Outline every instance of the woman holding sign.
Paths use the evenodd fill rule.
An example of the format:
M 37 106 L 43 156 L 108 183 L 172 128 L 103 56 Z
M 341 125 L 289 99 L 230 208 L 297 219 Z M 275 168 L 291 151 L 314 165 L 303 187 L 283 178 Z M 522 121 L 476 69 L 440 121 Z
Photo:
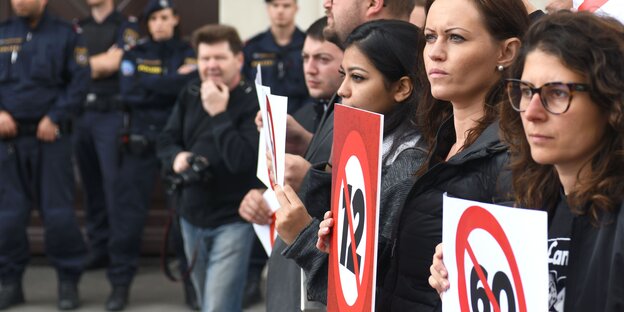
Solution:
M 424 138 L 431 147 L 429 159 L 417 173 L 418 179 L 411 190 L 400 213 L 393 237 L 393 253 L 381 286 L 378 308 L 383 307 L 383 311 L 433 311 L 440 306 L 439 296 L 428 286 L 429 267 L 431 260 L 431 253 L 442 238 L 442 194 L 447 193 L 453 197 L 492 203 L 509 199 L 509 182 L 505 180 L 505 167 L 508 161 L 507 147 L 498 137 L 498 104 L 505 97 L 503 79 L 508 77 L 508 69 L 516 58 L 520 45 L 520 39 L 530 24 L 524 1 L 518 0 L 429 0 L 425 8 L 427 13 L 424 32 L 426 42 L 423 52 L 424 64 L 431 91 L 425 99 L 419 103 L 419 123 Z M 325 228 L 321 228 L 319 235 L 327 232 Z
M 550 290 L 549 311 L 624 311 L 624 216 L 621 212 L 624 199 L 624 63 L 624 26 L 615 20 L 586 13 L 560 12 L 544 18 L 534 25 L 527 34 L 516 66 L 519 79 L 508 79 L 507 86 L 509 101 L 502 107 L 501 128 L 512 153 L 511 164 L 516 206 L 545 209 L 549 211 L 549 260 Z M 431 271 L 430 284 L 440 292 L 448 288 L 449 283 L 442 260 L 441 248 L 437 248 Z
M 345 43 L 345 52 L 341 68 L 345 77 L 338 93 L 342 98 L 343 104 L 374 112 L 384 114 L 384 125 L 380 214 L 379 263 L 388 258 L 391 246 L 389 239 L 392 224 L 396 223 L 396 212 L 402 203 L 413 182 L 413 174 L 425 159 L 426 153 L 415 125 L 416 99 L 420 93 L 420 83 L 416 76 L 419 66 L 418 58 L 419 42 L 422 38 L 417 27 L 407 22 L 392 20 L 381 20 L 366 23 L 355 29 Z M 281 207 L 276 213 L 276 227 L 281 238 L 290 246 L 285 250 L 284 255 L 295 260 L 307 273 L 308 281 L 308 296 L 315 300 L 325 302 L 327 297 L 328 256 L 315 248 L 319 220 L 312 220 L 295 192 L 287 185 L 283 191 L 276 191 Z M 330 209 L 330 198 L 328 193 L 307 194 L 307 202 L 314 204 L 324 211 Z M 311 184 L 319 185 L 330 190 L 331 180 L 331 165 L 327 165 L 323 177 L 318 173 L 311 176 Z
M 543 19 L 528 31 L 517 65 L 521 79 L 509 80 L 507 86 L 511 105 L 503 106 L 501 123 L 505 139 L 509 142 L 512 155 L 511 168 L 517 206 L 546 209 L 549 213 L 549 239 L 550 311 L 624 311 L 624 215 L 620 213 L 624 194 L 624 26 L 615 20 L 584 13 L 562 12 Z

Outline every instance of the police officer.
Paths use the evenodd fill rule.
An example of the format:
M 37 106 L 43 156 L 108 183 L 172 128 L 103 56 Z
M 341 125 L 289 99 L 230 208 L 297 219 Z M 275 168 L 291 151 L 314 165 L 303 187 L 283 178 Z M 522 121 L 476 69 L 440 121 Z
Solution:
M 2 285 L 0 292 L 0 310 L 24 301 L 21 282 L 26 265 L 29 259 L 29 250 L 26 230 L 32 205 L 39 208 L 45 229 L 45 252 L 56 269 L 59 280 L 58 307 L 62 310 L 76 309 L 79 304 L 77 284 L 81 275 L 86 253 L 86 248 L 73 209 L 74 181 L 71 159 L 70 120 L 77 107 L 82 103 L 88 87 L 89 69 L 87 50 L 72 25 L 48 14 L 45 0 L 11 0 L 12 7 L 17 17 L 0 24 L 0 278 Z
M 271 87 L 271 91 L 275 94 L 289 97 L 288 106 L 288 112 L 292 114 L 301 107 L 304 101 L 308 99 L 308 93 L 305 83 L 303 72 L 301 52 L 305 38 L 305 34 L 295 26 L 295 18 L 298 8 L 296 0 L 265 0 L 271 25 L 269 29 L 249 39 L 244 48 L 244 55 L 245 61 L 242 73 L 251 81 L 255 80 L 257 64 L 261 66 L 263 84 Z
M 84 194 L 84 207 L 86 214 L 86 229 L 90 252 L 84 268 L 89 269 L 107 266 L 108 260 L 108 212 L 113 212 L 113 184 L 118 165 L 117 136 L 122 123 L 122 106 L 119 97 L 119 86 L 118 71 L 123 53 L 135 45 L 138 39 L 138 26 L 134 17 L 126 18 L 114 9 L 114 0 L 86 0 L 92 11 L 89 17 L 79 22 L 80 28 L 88 49 L 92 80 L 82 109 L 82 113 L 76 123 L 74 135 L 74 150 L 81 177 Z
M 155 179 L 159 173 L 160 164 L 155 152 L 155 141 L 167 121 L 178 94 L 186 83 L 197 76 L 195 54 L 191 46 L 178 38 L 177 29 L 179 18 L 170 0 L 151 0 L 144 9 L 143 18 L 147 23 L 149 38 L 143 40 L 134 48 L 124 54 L 121 63 L 120 87 L 122 102 L 130 109 L 121 128 L 124 134 L 121 150 L 120 166 L 115 185 L 115 202 L 113 211 L 109 216 L 110 228 L 109 247 L 110 263 L 107 274 L 112 287 L 112 292 L 106 303 L 106 308 L 112 311 L 123 310 L 127 304 L 129 287 L 137 269 L 141 238 Z

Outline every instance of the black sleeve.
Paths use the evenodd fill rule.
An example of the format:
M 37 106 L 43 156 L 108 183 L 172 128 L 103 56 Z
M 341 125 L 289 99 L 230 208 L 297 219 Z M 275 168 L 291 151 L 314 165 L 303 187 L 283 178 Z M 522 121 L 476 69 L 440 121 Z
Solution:
M 174 159 L 175 159 L 176 155 L 184 150 L 183 130 L 185 109 L 184 103 L 188 100 L 185 95 L 186 87 L 180 94 L 165 127 L 157 139 L 157 155 L 161 162 L 162 166 L 164 172 L 172 172 Z
M 216 144 L 216 148 L 224 164 L 229 172 L 237 174 L 247 172 L 254 170 L 257 163 L 258 143 L 259 136 L 254 121 L 258 107 L 257 100 L 254 93 L 250 93 L 239 99 L 243 102 L 241 109 L 236 112 L 234 109 L 229 109 L 222 113 L 215 115 L 212 120 L 213 124 L 212 129 Z M 212 164 L 216 162 L 209 159 Z

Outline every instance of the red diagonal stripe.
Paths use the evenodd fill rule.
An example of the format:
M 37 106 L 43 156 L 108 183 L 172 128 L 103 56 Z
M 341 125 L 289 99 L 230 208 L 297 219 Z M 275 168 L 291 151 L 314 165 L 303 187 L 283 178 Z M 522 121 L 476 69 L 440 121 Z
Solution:
M 353 259 L 354 265 L 355 274 L 358 288 L 359 289 L 361 285 L 359 274 L 359 263 L 358 263 L 356 250 L 354 232 L 352 223 L 354 222 L 351 211 L 351 199 L 348 188 L 348 184 L 346 178 L 347 177 L 346 172 L 346 168 L 345 166 L 344 181 L 345 185 L 343 186 L 348 220 L 348 228 L 351 241 L 351 251 Z
M 474 267 L 480 280 L 482 281 L 487 296 L 490 302 L 493 306 L 495 312 L 500 312 L 500 308 L 499 304 L 494 295 L 487 281 L 487 279 L 478 262 L 469 243 L 467 246 L 466 250 L 474 265 Z
M 594 12 L 605 4 L 605 3 L 609 1 L 610 0 L 586 0 L 578 7 L 578 11 L 587 11 Z

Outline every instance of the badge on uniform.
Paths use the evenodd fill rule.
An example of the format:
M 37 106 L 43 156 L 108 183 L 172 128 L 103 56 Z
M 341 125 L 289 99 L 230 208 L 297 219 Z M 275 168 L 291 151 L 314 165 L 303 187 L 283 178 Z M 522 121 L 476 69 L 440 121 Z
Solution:
M 135 67 L 133 63 L 132 62 L 128 60 L 124 60 L 121 64 L 121 71 L 122 75 L 127 76 L 131 76 L 133 75 L 135 71 Z
M 88 52 L 86 47 L 76 47 L 74 51 L 76 63 L 81 66 L 87 66 L 88 64 Z
M 123 39 L 125 44 L 124 46 L 124 50 L 128 50 L 133 47 L 136 46 L 139 36 L 138 32 L 133 29 L 129 28 L 126 28 L 123 34 Z

